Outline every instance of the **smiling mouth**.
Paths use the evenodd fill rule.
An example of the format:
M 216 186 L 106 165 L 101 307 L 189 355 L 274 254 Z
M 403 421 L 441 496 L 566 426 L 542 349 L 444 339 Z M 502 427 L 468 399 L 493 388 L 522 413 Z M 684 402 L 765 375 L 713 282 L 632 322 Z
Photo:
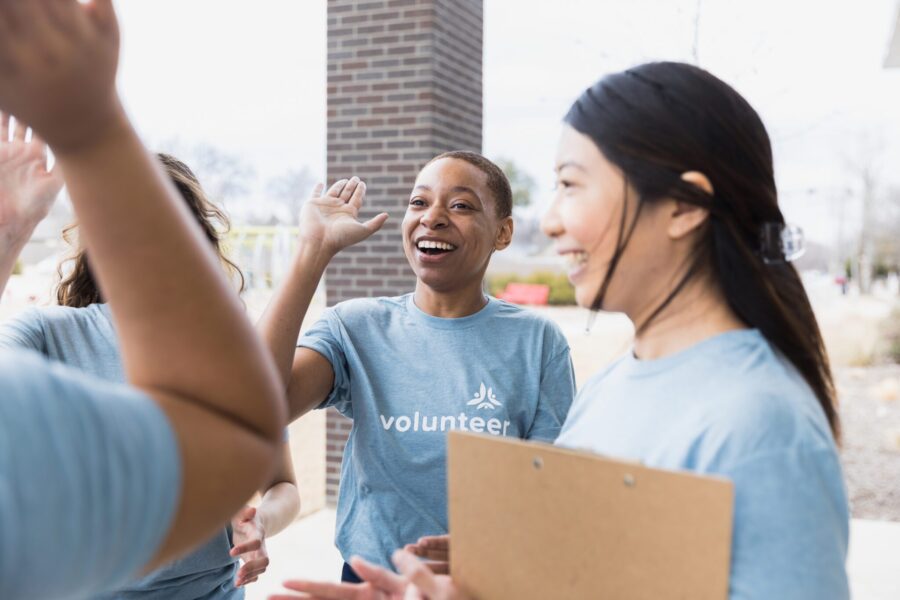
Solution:
M 457 249 L 455 245 L 444 242 L 423 240 L 416 243 L 416 248 L 421 252 L 427 255 L 431 256 L 444 255 Z
M 582 266 L 588 262 L 589 256 L 587 252 L 575 251 L 571 252 L 567 252 L 561 256 L 569 269 L 574 269 Z

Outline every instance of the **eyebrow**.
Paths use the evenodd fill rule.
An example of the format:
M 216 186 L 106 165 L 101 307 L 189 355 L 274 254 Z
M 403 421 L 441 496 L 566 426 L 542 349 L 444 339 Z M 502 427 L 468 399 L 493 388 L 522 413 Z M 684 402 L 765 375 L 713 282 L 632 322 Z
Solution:
M 578 163 L 573 161 L 568 161 L 561 163 L 557 166 L 555 170 L 557 173 L 566 167 L 570 167 L 575 168 L 582 171 L 587 171 L 584 167 Z
M 469 187 L 465 186 L 456 186 L 450 189 L 450 193 L 469 193 L 481 202 L 482 200 L 478 193 L 473 189 Z M 419 190 L 432 191 L 432 187 L 425 185 L 418 185 L 412 190 L 414 191 Z

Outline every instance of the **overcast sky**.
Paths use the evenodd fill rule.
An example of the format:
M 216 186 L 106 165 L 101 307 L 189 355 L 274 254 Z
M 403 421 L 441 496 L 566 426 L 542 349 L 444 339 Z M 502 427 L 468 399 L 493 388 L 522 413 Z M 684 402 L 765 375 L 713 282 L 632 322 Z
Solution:
M 549 198 L 555 148 L 562 116 L 580 92 L 604 74 L 652 59 L 693 60 L 695 43 L 700 64 L 737 88 L 759 111 L 773 139 L 782 200 L 789 219 L 803 225 L 812 239 L 831 241 L 840 216 L 852 224 L 856 209 L 853 201 L 840 213 L 837 200 L 860 187 L 852 172 L 854 163 L 872 159 L 879 163 L 881 186 L 900 185 L 900 135 L 900 71 L 882 68 L 897 9 L 896 0 L 761 0 L 740 3 L 722 0 L 485 0 L 484 151 L 487 156 L 512 158 L 540 181 L 539 200 Z M 118 7 L 123 26 L 123 52 L 120 86 L 129 110 L 148 142 L 158 144 L 176 137 L 186 144 L 208 143 L 245 158 L 264 179 L 304 166 L 323 177 L 325 158 L 325 0 L 119 0 Z

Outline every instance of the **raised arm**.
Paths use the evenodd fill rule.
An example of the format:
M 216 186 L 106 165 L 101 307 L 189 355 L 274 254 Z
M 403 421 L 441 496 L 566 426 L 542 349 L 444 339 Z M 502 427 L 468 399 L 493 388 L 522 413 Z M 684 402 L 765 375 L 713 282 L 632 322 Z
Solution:
M 271 351 L 288 394 L 289 419 L 293 420 L 317 406 L 326 399 L 333 386 L 334 372 L 328 360 L 313 350 L 297 347 L 300 329 L 319 282 L 331 258 L 341 250 L 367 238 L 381 228 L 387 218 L 385 212 L 362 224 L 357 219 L 364 199 L 366 185 L 354 176 L 349 180 L 339 180 L 322 196 L 323 185 L 318 185 L 301 211 L 299 248 L 288 276 L 275 294 L 258 325 L 260 333 Z
M 27 125 L 17 121 L 12 132 L 10 115 L 0 111 L 0 299 L 2 297 L 17 258 L 28 241 L 38 223 L 47 215 L 63 184 L 62 177 L 58 169 L 48 170 L 46 145 L 35 135 L 30 142 L 26 141 Z
M 143 147 L 121 107 L 114 83 L 118 57 L 118 29 L 111 0 L 97 0 L 84 4 L 74 0 L 4 0 L 0 6 L 0 107 L 34 126 L 52 148 L 65 177 L 97 279 L 113 310 L 128 380 L 158 402 L 172 426 L 181 456 L 181 492 L 176 515 L 150 568 L 187 550 L 226 522 L 253 492 L 270 480 L 280 447 L 285 413 L 283 389 L 269 356 L 246 319 L 237 297 L 228 286 L 212 252 L 169 181 Z

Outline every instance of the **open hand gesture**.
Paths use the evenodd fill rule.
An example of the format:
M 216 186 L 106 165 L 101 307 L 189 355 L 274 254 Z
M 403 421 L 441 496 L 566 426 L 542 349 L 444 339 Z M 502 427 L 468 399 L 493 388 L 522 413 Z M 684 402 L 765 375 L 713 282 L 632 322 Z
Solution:
M 235 587 L 240 587 L 257 581 L 258 577 L 265 572 L 270 562 L 265 543 L 266 533 L 261 520 L 255 507 L 246 506 L 232 519 L 232 540 L 234 545 L 231 551 L 231 557 L 239 557 L 243 564 L 238 571 L 236 576 Z
M 47 170 L 47 146 L 34 134 L 30 142 L 26 142 L 27 125 L 17 120 L 12 139 L 9 139 L 11 120 L 9 114 L 0 112 L 0 236 L 10 240 L 18 240 L 29 237 L 34 228 L 48 213 L 63 185 L 63 178 L 57 169 Z
M 323 197 L 322 193 L 324 186 L 320 184 L 316 186 L 311 197 L 303 206 L 300 217 L 300 236 L 303 242 L 312 244 L 331 254 L 335 254 L 345 248 L 365 240 L 381 228 L 388 217 L 387 213 L 382 213 L 365 222 L 359 222 L 358 217 L 365 196 L 366 184 L 354 177 L 348 180 L 340 180 L 333 184 Z

